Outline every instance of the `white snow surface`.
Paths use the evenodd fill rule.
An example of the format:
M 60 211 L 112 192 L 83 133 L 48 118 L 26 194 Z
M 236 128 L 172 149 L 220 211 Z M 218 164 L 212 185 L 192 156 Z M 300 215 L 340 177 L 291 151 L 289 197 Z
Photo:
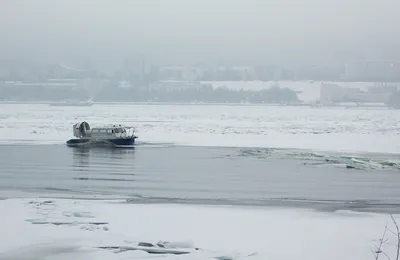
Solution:
M 327 213 L 303 210 L 264 208 L 221 207 L 190 205 L 144 205 L 122 204 L 117 201 L 79 201 L 56 199 L 9 199 L 0 201 L 0 227 L 2 231 L 0 238 L 0 259 L 14 260 L 18 259 L 31 260 L 36 259 L 49 260 L 72 259 L 76 260 L 101 259 L 154 259 L 160 257 L 141 251 L 118 252 L 95 248 L 101 246 L 128 246 L 140 241 L 145 241 L 155 243 L 161 240 L 166 240 L 175 243 L 175 247 L 198 247 L 202 249 L 184 256 L 169 255 L 162 259 L 214 259 L 219 256 L 229 256 L 233 259 L 327 259 L 348 259 L 357 260 L 374 259 L 371 251 L 381 237 L 386 223 L 393 230 L 393 225 L 387 215 L 348 212 L 344 211 Z M 390 257 L 395 255 L 395 237 L 388 232 L 384 250 Z M 70 222 L 64 225 L 42 224 L 57 222 Z M 88 222 L 107 222 L 105 225 L 88 224 Z
M 72 125 L 77 122 L 85 120 L 93 127 L 108 124 L 123 124 L 135 126 L 139 137 L 138 143 L 171 143 L 183 145 L 208 146 L 257 147 L 310 149 L 326 151 L 396 153 L 400 153 L 400 110 L 366 109 L 320 108 L 250 105 L 156 105 L 136 104 L 132 105 L 104 104 L 96 104 L 92 107 L 53 107 L 43 104 L 0 104 L 0 143 L 5 144 L 25 143 L 36 144 L 63 144 L 72 137 Z

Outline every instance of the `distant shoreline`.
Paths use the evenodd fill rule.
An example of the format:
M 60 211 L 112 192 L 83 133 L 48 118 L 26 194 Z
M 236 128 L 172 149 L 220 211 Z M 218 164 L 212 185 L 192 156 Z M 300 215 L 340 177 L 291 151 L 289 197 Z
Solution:
M 210 102 L 155 102 L 151 101 L 147 102 L 144 101 L 140 102 L 131 102 L 102 101 L 98 102 L 94 102 L 93 105 L 149 105 L 190 105 L 205 106 L 214 105 L 237 106 L 271 106 L 294 107 L 299 107 L 326 108 L 332 107 L 343 108 L 380 108 L 391 109 L 383 103 L 367 103 L 356 105 L 358 104 L 350 102 L 346 103 L 341 103 L 325 105 L 320 106 L 316 106 L 310 103 L 287 104 L 271 103 L 242 103 L 226 102 L 222 103 Z M 49 105 L 55 101 L 0 101 L 0 104 L 34 104 Z M 85 107 L 83 106 L 75 106 L 78 107 Z M 70 107 L 75 107 L 73 106 L 67 106 Z

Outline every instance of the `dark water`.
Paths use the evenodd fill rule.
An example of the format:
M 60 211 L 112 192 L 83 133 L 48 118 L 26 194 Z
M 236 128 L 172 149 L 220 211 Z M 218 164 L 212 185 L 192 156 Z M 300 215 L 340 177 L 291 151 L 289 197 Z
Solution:
M 34 145 L 30 146 L 15 145 L 11 146 L 0 146 L 0 197 L 14 196 L 18 192 L 32 196 L 55 197 L 126 198 L 128 203 L 166 203 L 237 204 L 244 205 L 308 207 L 324 210 L 348 209 L 352 210 L 386 212 L 400 212 L 400 171 L 395 163 L 387 158 L 373 157 L 357 159 L 355 163 L 346 156 L 323 156 L 310 153 L 279 152 L 270 149 L 189 147 L 162 145 L 139 145 L 134 149 L 83 149 L 69 148 L 62 145 Z

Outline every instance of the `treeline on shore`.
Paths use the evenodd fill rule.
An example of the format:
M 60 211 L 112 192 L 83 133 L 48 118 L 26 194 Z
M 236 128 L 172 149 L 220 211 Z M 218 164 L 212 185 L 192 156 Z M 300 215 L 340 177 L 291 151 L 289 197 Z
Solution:
M 148 101 L 167 102 L 213 102 L 236 103 L 240 102 L 259 103 L 295 103 L 300 102 L 296 92 L 287 88 L 281 88 L 276 86 L 271 88 L 257 91 L 253 90 L 234 90 L 226 88 L 214 88 L 211 86 L 205 85 L 198 88 L 186 88 L 176 89 L 160 88 L 156 89 L 146 88 L 124 88 L 108 86 L 103 88 L 92 97 L 82 89 L 71 89 L 49 88 L 38 86 L 25 87 L 24 89 L 9 86 L 0 88 L 0 100 L 38 101 L 59 101 L 69 99 L 73 99 L 82 100 L 92 98 L 96 101 L 103 102 L 144 102 Z

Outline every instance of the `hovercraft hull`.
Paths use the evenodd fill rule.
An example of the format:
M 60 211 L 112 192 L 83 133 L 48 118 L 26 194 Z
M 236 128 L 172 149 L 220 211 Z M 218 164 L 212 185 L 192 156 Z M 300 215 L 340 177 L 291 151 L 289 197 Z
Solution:
M 133 138 L 121 138 L 107 139 L 97 140 L 87 139 L 81 138 L 83 139 L 76 139 L 78 138 L 71 139 L 66 142 L 67 146 L 72 147 L 78 147 L 99 146 L 106 146 L 120 148 L 129 148 L 134 146 L 136 137 L 131 137 Z

